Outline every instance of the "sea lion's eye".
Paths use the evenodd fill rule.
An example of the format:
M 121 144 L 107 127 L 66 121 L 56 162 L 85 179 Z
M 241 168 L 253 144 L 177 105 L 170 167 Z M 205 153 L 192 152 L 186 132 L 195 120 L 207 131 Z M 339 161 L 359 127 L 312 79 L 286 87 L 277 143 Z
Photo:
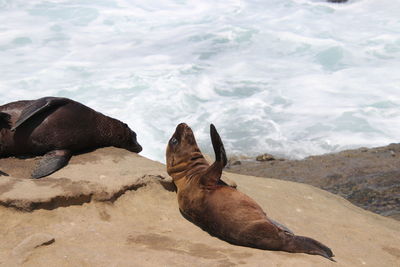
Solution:
M 178 144 L 178 140 L 174 137 L 170 140 L 170 143 L 173 145 L 177 145 Z

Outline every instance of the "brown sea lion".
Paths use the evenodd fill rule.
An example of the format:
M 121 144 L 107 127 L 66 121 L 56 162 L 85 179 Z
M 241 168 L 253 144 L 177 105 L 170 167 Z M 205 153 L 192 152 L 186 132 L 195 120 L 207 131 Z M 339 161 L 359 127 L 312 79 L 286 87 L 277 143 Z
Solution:
M 172 177 L 177 189 L 177 194 L 180 211 L 185 217 L 211 234 L 233 244 L 269 250 L 278 250 L 296 253 L 304 253 L 320 255 L 333 261 L 333 252 L 326 246 L 311 238 L 295 235 L 284 226 L 268 218 L 263 210 L 253 199 L 233 188 L 219 183 L 222 171 L 227 162 L 226 155 L 222 141 L 214 126 L 211 123 L 211 137 L 216 159 L 213 164 L 209 165 L 203 156 L 197 144 L 192 131 L 185 123 L 180 123 L 168 143 L 166 154 L 167 172 Z
M 44 155 L 39 164 L 32 174 L 32 178 L 38 178 L 46 176 L 58 170 L 67 164 L 72 154 L 90 149 L 108 146 L 114 146 L 138 153 L 143 149 L 136 140 L 136 133 L 129 128 L 125 123 L 102 114 L 82 104 L 67 98 L 51 97 L 45 97 L 35 100 L 17 101 L 0 106 L 0 157 L 19 156 L 31 156 Z

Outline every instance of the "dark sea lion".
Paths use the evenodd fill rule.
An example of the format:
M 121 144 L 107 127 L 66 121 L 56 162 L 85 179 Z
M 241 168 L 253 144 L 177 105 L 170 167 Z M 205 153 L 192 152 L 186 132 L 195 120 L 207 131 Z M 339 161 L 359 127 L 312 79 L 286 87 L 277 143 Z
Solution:
M 138 153 L 143 149 L 136 140 L 136 133 L 129 128 L 125 123 L 102 114 L 82 104 L 67 98 L 51 97 L 46 97 L 34 100 L 17 101 L 0 106 L 0 157 L 19 156 L 31 156 L 44 155 L 39 164 L 32 174 L 33 179 L 46 176 L 58 170 L 67 164 L 72 154 L 91 149 L 108 146 L 114 146 Z
M 212 166 L 207 163 L 198 147 L 191 128 L 182 122 L 177 127 L 175 132 L 169 141 L 166 152 L 167 172 L 172 177 L 177 189 L 177 194 L 180 211 L 185 217 L 211 234 L 233 244 L 269 250 L 278 250 L 296 253 L 306 253 L 316 255 L 320 255 L 333 261 L 333 253 L 328 247 L 313 239 L 306 237 L 294 235 L 291 231 L 282 225 L 268 218 L 263 210 L 253 199 L 233 188 L 219 183 L 222 171 L 227 162 L 226 155 L 223 144 L 215 128 L 211 123 L 211 138 L 216 158 Z

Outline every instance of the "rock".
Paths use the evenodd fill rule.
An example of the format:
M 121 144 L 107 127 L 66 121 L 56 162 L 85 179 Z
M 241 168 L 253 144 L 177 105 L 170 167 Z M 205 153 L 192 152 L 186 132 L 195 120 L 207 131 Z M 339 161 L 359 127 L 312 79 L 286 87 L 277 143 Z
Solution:
M 275 160 L 274 156 L 273 156 L 270 154 L 265 153 L 265 154 L 260 155 L 256 157 L 256 160 L 259 161 L 270 161 Z
M 229 166 L 241 165 L 243 160 L 244 161 L 253 160 L 253 157 L 248 156 L 244 155 L 236 155 L 228 157 L 228 161 L 227 164 L 225 168 L 228 169 L 231 167 Z
M 21 242 L 12 250 L 12 254 L 17 262 L 21 264 L 22 263 L 27 260 L 27 259 L 34 249 L 43 246 L 52 244 L 55 240 L 53 236 L 49 234 L 43 233 L 37 233 L 28 237 Z
M 243 174 L 254 175 L 262 177 L 268 177 L 310 184 L 340 195 L 346 198 L 358 206 L 380 214 L 400 220 L 400 158 L 396 157 L 396 153 L 400 152 L 400 144 L 391 144 L 387 146 L 368 149 L 362 148 L 335 153 L 317 156 L 311 156 L 302 160 L 273 161 L 274 165 L 268 162 L 255 162 L 245 161 L 239 166 L 232 166 L 229 171 Z M 385 205 L 392 202 L 398 205 Z
M 231 163 L 229 164 L 233 166 L 237 165 L 241 165 L 241 161 L 237 160 L 238 161 L 235 161 Z
M 169 177 L 165 177 L 165 165 L 131 154 L 121 154 L 123 150 L 106 148 L 74 157 L 79 161 L 64 168 L 61 178 L 70 179 L 83 174 L 88 177 L 87 184 L 94 183 L 90 178 L 109 181 L 103 185 L 107 196 L 113 195 L 112 199 L 92 197 L 86 202 L 74 205 L 61 205 L 52 209 L 37 209 L 27 212 L 0 205 L 0 266 L 17 266 L 22 264 L 10 264 L 9 259 L 28 251 L 29 256 L 24 259 L 23 266 L 211 266 L 336 266 L 397 266 L 400 259 L 400 222 L 360 209 L 341 197 L 308 185 L 293 182 L 228 173 L 224 173 L 226 177 L 237 183 L 240 190 L 256 200 L 271 218 L 286 226 L 297 234 L 313 237 L 327 245 L 335 252 L 337 264 L 322 257 L 298 253 L 294 254 L 278 251 L 269 251 L 233 245 L 210 235 L 197 226 L 185 219 L 179 211 L 176 193 Z M 126 181 L 125 173 L 133 177 L 144 175 L 143 186 L 129 188 L 117 187 L 124 192 L 112 193 L 113 183 L 121 184 L 119 179 Z M 50 245 L 24 250 L 21 241 L 38 233 L 51 233 L 48 237 L 38 242 L 26 242 L 28 248 L 44 243 L 54 235 L 57 241 Z M 20 185 L 18 181 L 13 184 L 0 185 L 0 191 L 12 192 L 11 187 Z M 26 190 L 39 190 L 37 184 L 24 184 Z M 17 172 L 8 166 L 7 170 L 13 178 Z M 50 179 L 49 183 L 56 188 L 61 186 Z M 114 179 L 108 179 L 107 175 L 112 175 Z M 47 190 L 52 188 L 42 184 Z M 71 204 L 67 199 L 63 199 L 66 203 Z
M 40 208 L 51 209 L 63 206 L 76 205 L 89 202 L 92 200 L 105 201 L 114 199 L 125 192 L 127 190 L 136 189 L 144 185 L 146 180 L 155 178 L 152 174 L 151 170 L 163 165 L 154 161 L 150 161 L 134 153 L 120 149 L 111 147 L 99 149 L 92 153 L 87 153 L 75 156 L 70 161 L 66 167 L 56 172 L 49 176 L 39 179 L 30 179 L 30 172 L 35 163 L 40 158 L 24 160 L 13 158 L 0 159 L 0 165 L 10 176 L 0 178 L 0 204 L 6 206 L 28 211 Z M 161 178 L 165 178 L 169 176 L 165 173 L 158 173 Z M 144 161 L 152 164 L 143 164 Z M 103 165 L 107 165 L 107 168 L 102 168 Z M 20 172 L 22 168 L 25 172 Z
M 349 1 L 347 0 L 327 0 L 328 2 L 335 3 L 343 3 Z

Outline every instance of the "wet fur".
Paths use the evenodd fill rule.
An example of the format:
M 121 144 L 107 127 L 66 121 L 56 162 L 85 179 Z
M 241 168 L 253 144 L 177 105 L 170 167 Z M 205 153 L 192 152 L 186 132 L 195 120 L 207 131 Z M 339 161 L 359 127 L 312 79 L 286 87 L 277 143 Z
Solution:
M 178 204 L 181 212 L 186 218 L 211 234 L 233 244 L 263 249 L 314 254 L 322 256 L 332 260 L 333 254 L 331 250 L 321 243 L 311 238 L 293 235 L 288 229 L 269 219 L 259 205 L 251 198 L 237 190 L 219 183 L 223 168 L 226 164 L 226 156 L 222 142 L 214 126 L 210 127 L 211 135 L 214 151 L 216 155 L 216 160 L 211 166 L 203 157 L 196 143 L 192 130 L 185 124 L 181 123 L 177 127 L 167 146 L 166 158 L 167 162 L 167 171 L 173 179 L 177 189 Z
M 67 164 L 69 158 L 72 154 L 91 149 L 108 146 L 113 146 L 127 149 L 133 152 L 141 152 L 141 147 L 136 140 L 136 133 L 131 130 L 128 126 L 120 121 L 102 114 L 80 103 L 66 98 L 50 97 L 47 97 L 35 100 L 31 100 L 17 101 L 0 106 L 0 157 L 17 156 L 34 156 L 43 155 L 49 153 L 43 164 L 50 166 L 49 161 L 53 167 L 40 173 L 49 173 L 56 165 L 58 169 Z M 49 157 L 56 156 L 60 159 L 55 162 Z

